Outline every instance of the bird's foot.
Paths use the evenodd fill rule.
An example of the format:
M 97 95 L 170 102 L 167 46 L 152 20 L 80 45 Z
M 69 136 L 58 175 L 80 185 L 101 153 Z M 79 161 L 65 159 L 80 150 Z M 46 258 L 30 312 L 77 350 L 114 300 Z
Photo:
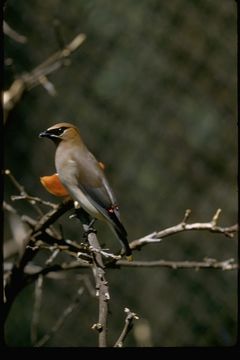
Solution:
M 93 225 L 95 221 L 95 219 L 92 219 L 88 225 L 89 226 L 84 227 L 84 230 L 83 237 L 86 241 L 88 239 L 88 235 L 91 233 L 92 233 L 96 234 L 97 232 L 97 231 L 93 226 Z
M 87 228 L 89 229 L 84 230 L 83 234 L 83 238 L 86 242 L 88 238 L 88 235 L 92 233 L 96 234 L 97 232 L 97 230 L 95 228 L 91 227 Z

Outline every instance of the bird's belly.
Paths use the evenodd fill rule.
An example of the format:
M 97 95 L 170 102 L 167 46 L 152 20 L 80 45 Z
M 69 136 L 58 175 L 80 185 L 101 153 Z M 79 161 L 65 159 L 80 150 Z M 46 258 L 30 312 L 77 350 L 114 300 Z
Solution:
M 66 166 L 65 164 L 65 170 L 64 175 L 62 172 L 60 167 L 59 169 L 59 164 L 56 163 L 56 167 L 59 174 L 60 179 L 64 186 L 66 187 L 70 194 L 72 198 L 78 202 L 88 214 L 97 219 L 102 220 L 106 220 L 103 216 L 97 209 L 88 199 L 78 186 L 76 174 L 76 166 L 75 161 L 71 160 L 69 160 L 67 164 Z
M 89 215 L 100 220 L 105 220 L 103 216 L 93 205 L 88 199 L 82 191 L 78 188 L 77 188 L 72 191 L 71 191 L 73 199 L 77 201 Z

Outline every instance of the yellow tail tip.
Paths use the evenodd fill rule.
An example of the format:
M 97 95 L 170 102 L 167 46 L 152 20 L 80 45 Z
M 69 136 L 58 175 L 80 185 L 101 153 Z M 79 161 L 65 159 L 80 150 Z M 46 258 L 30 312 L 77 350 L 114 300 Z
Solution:
M 131 255 L 127 256 L 126 257 L 127 261 L 131 262 L 132 260 L 133 262 L 133 256 Z

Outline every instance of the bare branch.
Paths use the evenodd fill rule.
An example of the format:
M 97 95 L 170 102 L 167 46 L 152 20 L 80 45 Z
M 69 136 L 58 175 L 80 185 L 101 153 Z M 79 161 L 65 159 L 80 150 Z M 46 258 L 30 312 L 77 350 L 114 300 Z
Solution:
M 99 347 L 107 347 L 107 324 L 108 306 L 108 302 L 110 298 L 108 286 L 105 276 L 105 268 L 102 257 L 101 251 L 101 247 L 94 231 L 89 230 L 89 216 L 81 209 L 77 209 L 76 212 L 77 217 L 82 223 L 84 231 L 87 233 L 88 241 L 92 249 L 96 249 L 97 251 L 92 251 L 92 269 L 96 284 L 96 294 L 99 298 L 99 314 L 98 323 L 93 325 L 92 328 L 98 331 L 99 335 Z
M 20 195 L 25 197 L 26 199 L 33 207 L 37 212 L 39 215 L 43 215 L 43 213 L 41 209 L 40 209 L 36 203 L 36 201 L 33 201 L 29 196 L 22 185 L 20 184 L 14 176 L 9 169 L 6 169 L 4 173 L 7 175 L 12 183 L 17 189 L 20 193 Z
M 185 224 L 189 218 L 191 214 L 192 210 L 191 212 L 191 209 L 186 209 L 184 217 L 182 221 L 182 223 L 184 223 Z
M 51 202 L 45 201 L 37 197 L 26 195 L 12 195 L 11 198 L 12 201 L 21 200 L 25 200 L 30 201 L 32 205 L 34 205 L 38 202 L 39 203 L 53 208 L 54 209 L 58 208 L 57 207 L 57 204 Z
M 72 303 L 64 310 L 62 314 L 54 325 L 51 329 L 48 334 L 44 335 L 38 342 L 33 345 L 36 347 L 40 347 L 46 344 L 51 338 L 60 328 L 64 323 L 64 322 L 69 315 L 77 308 L 79 304 L 80 298 L 84 291 L 84 287 L 80 287 L 77 292 L 77 294 Z
M 3 21 L 3 28 L 4 34 L 8 36 L 15 41 L 19 43 L 23 44 L 27 42 L 27 38 L 24 36 L 20 34 L 14 30 L 8 25 L 6 21 Z
M 132 250 L 139 249 L 143 246 L 152 243 L 156 243 L 162 241 L 163 238 L 172 235 L 185 231 L 194 231 L 192 230 L 208 231 L 225 235 L 227 237 L 233 238 L 236 232 L 238 232 L 238 225 L 236 224 L 232 226 L 228 227 L 223 227 L 217 226 L 217 221 L 220 215 L 221 209 L 218 209 L 210 222 L 202 223 L 195 223 L 189 224 L 185 222 L 189 217 L 191 212 L 190 209 L 187 209 L 183 221 L 177 225 L 165 229 L 157 232 L 154 232 L 146 236 L 139 239 L 135 240 L 130 243 L 130 247 Z
M 37 341 L 37 329 L 39 321 L 41 304 L 42 303 L 42 299 L 43 281 L 43 276 L 39 276 L 35 284 L 34 300 L 33 313 L 31 325 L 31 342 L 34 343 Z
M 93 265 L 92 270 L 95 278 L 96 284 L 96 293 L 99 298 L 99 314 L 98 325 L 96 328 L 99 333 L 99 347 L 107 347 L 107 324 L 108 306 L 108 302 L 110 298 L 108 287 L 108 283 L 105 278 L 105 272 L 101 254 L 102 253 L 98 252 L 93 254 Z M 93 247 L 97 249 L 101 249 L 97 237 L 93 232 L 88 235 L 88 241 Z M 93 328 L 94 330 L 94 325 Z
M 126 337 L 130 331 L 133 327 L 133 322 L 134 320 L 138 320 L 139 318 L 136 314 L 132 312 L 127 308 L 126 309 L 125 307 L 124 312 L 128 314 L 127 315 L 125 320 L 125 324 L 121 334 L 114 346 L 115 347 L 123 347 L 123 343 L 126 338 Z
M 10 205 L 10 204 L 5 201 L 3 201 L 3 209 L 11 213 L 16 214 L 17 212 L 17 210 Z
M 217 210 L 213 217 L 211 222 L 214 228 L 217 224 L 217 222 L 218 220 L 222 210 L 220 208 L 218 209 Z
M 25 250 L 16 263 L 13 268 L 11 272 L 6 280 L 5 291 L 5 297 L 6 301 L 4 305 L 4 321 L 7 317 L 12 304 L 15 298 L 21 289 L 28 284 L 28 282 L 24 273 L 24 267 L 29 263 L 36 254 L 39 249 L 34 247 L 36 240 L 40 237 L 49 237 L 51 236 L 44 231 L 51 225 L 63 214 L 73 206 L 73 201 L 69 200 L 60 204 L 57 209 L 51 210 L 40 219 L 29 233 L 26 239 L 26 245 Z
M 170 261 L 166 260 L 148 261 L 135 261 L 129 262 L 125 260 L 118 260 L 114 266 L 119 267 L 123 266 L 126 267 L 165 267 L 175 269 L 184 269 L 184 268 L 197 270 L 202 269 L 210 268 L 215 269 L 220 269 L 225 271 L 234 270 L 240 266 L 236 263 L 234 263 L 234 259 L 228 259 L 223 261 L 219 261 L 215 259 L 206 258 L 202 261 Z
M 86 34 L 78 34 L 70 43 L 66 45 L 64 49 L 60 50 L 55 53 L 29 73 L 25 73 L 18 77 L 12 84 L 8 90 L 4 91 L 3 96 L 3 105 L 5 117 L 5 122 L 9 111 L 11 111 L 20 100 L 24 92 L 30 90 L 35 87 L 39 85 L 43 85 L 46 90 L 53 96 L 56 92 L 53 85 L 48 81 L 47 76 L 61 68 L 61 67 L 69 65 L 69 56 L 79 48 L 86 38 Z

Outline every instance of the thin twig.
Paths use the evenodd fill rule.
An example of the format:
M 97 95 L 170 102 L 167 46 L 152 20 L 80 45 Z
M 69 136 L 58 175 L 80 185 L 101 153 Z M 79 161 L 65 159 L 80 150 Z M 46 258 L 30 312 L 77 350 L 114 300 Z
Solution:
M 160 267 L 158 268 L 165 267 L 173 269 L 193 269 L 197 270 L 202 269 L 219 269 L 224 271 L 228 271 L 235 270 L 239 268 L 239 264 L 234 262 L 232 258 L 222 261 L 210 258 L 206 258 L 202 261 L 171 261 L 167 260 L 145 261 L 135 261 L 129 262 L 125 260 L 120 260 L 114 263 L 110 263 L 106 264 L 106 267 L 112 269 L 124 267 Z M 91 267 L 91 265 L 85 261 L 78 260 L 67 263 L 57 264 L 47 267 L 43 267 L 31 264 L 27 265 L 25 269 L 25 274 L 29 275 L 29 284 L 31 277 L 31 282 L 39 278 L 38 277 L 43 275 L 46 276 L 54 277 L 54 273 Z M 11 271 L 12 265 L 10 267 L 10 263 L 4 263 L 4 271 Z
M 35 299 L 33 311 L 33 315 L 31 327 L 31 340 L 32 344 L 36 343 L 38 337 L 37 334 L 37 329 L 39 321 L 40 310 L 42 301 L 43 283 L 43 275 L 42 276 L 41 273 L 37 279 L 35 287 Z M 61 250 L 58 249 L 54 250 L 50 257 L 45 261 L 45 265 L 49 266 L 53 261 L 59 253 L 60 251 Z
M 81 267 L 66 267 L 66 269 L 62 266 L 59 267 L 55 265 L 54 264 L 52 268 L 44 268 L 41 266 L 32 263 L 25 266 L 25 274 L 29 275 L 33 275 L 35 278 L 34 280 L 38 279 L 39 276 L 44 276 L 50 279 L 56 280 L 75 279 L 78 281 L 83 281 L 84 284 L 89 293 L 92 297 L 96 297 L 96 292 L 94 287 L 88 275 L 83 275 L 78 273 L 70 274 L 64 270 L 73 270 L 80 268 Z M 10 262 L 4 262 L 4 276 L 10 271 L 12 270 L 13 266 L 14 265 Z M 90 263 L 85 266 L 86 264 L 82 264 L 82 268 L 90 268 Z M 46 271 L 44 273 L 44 270 L 48 270 Z
M 117 261 L 113 267 L 165 267 L 173 269 L 193 269 L 197 270 L 202 269 L 220 269 L 226 271 L 235 270 L 240 266 L 236 263 L 234 263 L 234 259 L 228 259 L 223 261 L 219 261 L 215 259 L 205 258 L 204 261 L 170 261 L 166 260 L 148 261 L 135 261 L 129 262 L 125 260 L 121 260 Z
M 157 232 L 156 231 L 141 238 L 133 241 L 130 243 L 130 247 L 132 250 L 139 249 L 145 245 L 152 243 L 156 243 L 161 242 L 163 238 L 185 231 L 192 231 L 196 230 L 203 231 L 208 231 L 225 235 L 226 237 L 233 238 L 236 232 L 238 232 L 238 225 L 236 224 L 232 226 L 228 227 L 223 227 L 217 226 L 217 222 L 222 209 L 218 209 L 210 222 L 202 223 L 194 223 L 190 224 L 186 223 L 186 222 L 190 215 L 191 212 L 189 208 L 188 210 L 186 210 L 184 218 L 182 222 L 176 225 Z
M 46 344 L 51 338 L 60 328 L 64 323 L 64 322 L 69 315 L 77 308 L 79 304 L 80 298 L 84 291 L 84 287 L 80 287 L 77 292 L 77 294 L 73 300 L 73 302 L 64 310 L 62 314 L 48 333 L 44 335 L 41 339 L 34 344 L 35 347 L 40 347 Z
M 35 205 L 36 203 L 37 202 L 44 205 L 51 207 L 55 209 L 57 208 L 57 204 L 51 202 L 45 201 L 37 197 L 26 195 L 12 195 L 11 198 L 12 201 L 21 200 L 27 200 L 31 202 L 31 204 Z
M 33 313 L 31 325 L 31 341 L 33 345 L 37 340 L 38 335 L 37 332 L 38 325 L 40 316 L 40 312 L 42 301 L 43 281 L 43 277 L 44 276 L 40 275 L 37 280 L 35 284 L 34 300 L 35 298 L 33 309 Z
M 82 44 L 86 38 L 86 34 L 78 34 L 72 41 L 65 46 L 65 48 L 58 51 L 52 55 L 46 60 L 30 72 L 20 75 L 12 84 L 8 90 L 4 91 L 3 96 L 4 120 L 6 121 L 9 111 L 11 111 L 20 100 L 22 96 L 25 91 L 30 90 L 36 86 L 43 85 L 50 93 L 54 94 L 55 92 L 52 84 L 48 81 L 47 76 L 64 66 L 69 65 L 69 61 L 67 61 L 72 53 L 76 51 Z
M 123 343 L 126 338 L 126 337 L 130 331 L 133 327 L 133 322 L 134 320 L 138 320 L 139 318 L 136 314 L 132 312 L 127 308 L 126 309 L 125 307 L 124 312 L 128 314 L 127 315 L 125 320 L 125 324 L 121 334 L 115 344 L 114 347 L 123 347 Z
M 24 252 L 16 262 L 11 272 L 6 281 L 5 290 L 5 295 L 6 301 L 4 305 L 4 320 L 6 320 L 10 310 L 11 306 L 17 295 L 22 288 L 28 284 L 28 280 L 24 274 L 24 270 L 25 266 L 29 263 L 38 252 L 38 248 L 34 247 L 36 240 L 42 237 L 46 236 L 51 237 L 44 231 L 50 226 L 62 215 L 68 210 L 73 207 L 73 202 L 69 200 L 60 204 L 57 209 L 51 210 L 40 219 L 29 233 L 26 239 L 26 247 Z
M 9 169 L 6 169 L 5 171 L 5 175 L 7 175 L 12 183 L 18 190 L 20 193 L 20 195 L 26 197 L 26 200 L 32 205 L 35 210 L 39 215 L 43 215 L 43 213 L 42 211 L 36 203 L 36 202 L 30 199 L 29 196 L 24 188 L 17 180 L 14 176 Z
M 13 214 L 17 214 L 17 210 L 8 203 L 5 201 L 3 201 L 3 209 Z
M 24 36 L 20 34 L 10 27 L 6 21 L 3 21 L 3 28 L 4 34 L 8 36 L 15 41 L 19 43 L 23 44 L 27 42 L 27 38 Z

